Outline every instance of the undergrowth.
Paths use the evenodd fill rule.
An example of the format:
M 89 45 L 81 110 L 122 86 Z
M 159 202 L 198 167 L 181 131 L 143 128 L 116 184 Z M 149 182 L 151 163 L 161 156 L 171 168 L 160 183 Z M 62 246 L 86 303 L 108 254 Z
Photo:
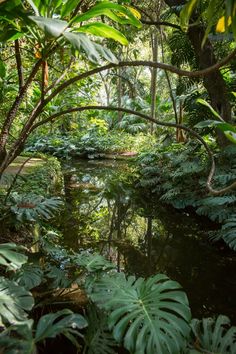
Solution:
M 178 209 L 193 208 L 198 215 L 202 215 L 207 217 L 211 220 L 221 224 L 222 226 L 220 231 L 210 235 L 212 240 L 217 240 L 222 239 L 234 250 L 236 250 L 236 214 L 235 210 L 236 202 L 236 192 L 233 190 L 220 196 L 214 196 L 208 193 L 206 187 L 206 182 L 210 167 L 208 156 L 202 147 L 197 142 L 191 142 L 185 145 L 177 145 L 170 147 L 159 148 L 151 153 L 146 153 L 140 154 L 137 161 L 139 168 L 139 179 L 138 186 L 147 190 L 153 195 L 157 196 L 161 202 L 169 204 Z M 236 179 L 236 146 L 229 146 L 221 151 L 215 151 L 215 155 L 217 164 L 216 172 L 213 181 L 214 188 L 223 188 Z

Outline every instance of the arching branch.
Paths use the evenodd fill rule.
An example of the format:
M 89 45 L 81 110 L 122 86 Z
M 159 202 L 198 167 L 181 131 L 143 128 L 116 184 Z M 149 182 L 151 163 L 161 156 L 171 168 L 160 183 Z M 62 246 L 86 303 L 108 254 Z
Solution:
M 145 114 L 128 109 L 109 106 L 99 106 L 93 105 L 95 106 L 86 106 L 73 108 L 59 112 L 51 116 L 36 123 L 32 126 L 30 132 L 42 125 L 53 121 L 59 117 L 63 115 L 69 114 L 75 112 L 80 112 L 88 110 L 95 110 L 116 111 L 120 111 L 124 113 L 135 115 L 139 117 L 152 122 L 160 126 L 178 128 L 184 130 L 201 142 L 207 152 L 211 162 L 211 166 L 206 185 L 209 192 L 215 195 L 220 195 L 230 191 L 236 188 L 236 181 L 230 185 L 222 189 L 217 190 L 212 187 L 212 180 L 214 176 L 215 172 L 215 161 L 214 156 L 211 150 L 207 144 L 201 136 L 195 131 L 190 128 L 183 125 L 174 123 L 166 122 L 162 122 L 149 116 Z
M 194 71 L 183 70 L 171 65 L 158 62 L 146 61 L 124 61 L 117 64 L 110 64 L 100 67 L 91 70 L 84 73 L 78 75 L 66 81 L 62 84 L 53 92 L 45 100 L 45 104 L 46 104 L 59 93 L 66 88 L 72 84 L 88 77 L 101 72 L 112 68 L 123 67 L 132 67 L 141 66 L 148 67 L 157 68 L 169 71 L 180 76 L 193 77 L 200 77 L 208 75 L 214 71 L 219 69 L 228 63 L 231 59 L 235 57 L 236 53 L 236 49 L 223 59 L 217 63 L 212 66 L 202 70 L 198 70 Z

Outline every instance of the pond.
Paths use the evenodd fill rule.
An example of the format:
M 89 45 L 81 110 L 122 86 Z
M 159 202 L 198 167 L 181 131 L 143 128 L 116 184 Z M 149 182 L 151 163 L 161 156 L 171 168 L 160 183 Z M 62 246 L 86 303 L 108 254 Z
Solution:
M 135 169 L 134 164 L 122 161 L 104 160 L 78 161 L 64 166 L 65 192 L 67 207 L 60 221 L 60 227 L 64 235 L 64 243 L 66 247 L 76 250 L 87 249 L 101 253 L 117 264 L 118 270 L 144 277 L 158 273 L 164 273 L 181 284 L 188 296 L 193 316 L 198 318 L 223 314 L 229 316 L 233 324 L 236 324 L 236 281 L 235 277 L 236 263 L 236 255 L 221 245 L 214 245 L 210 243 L 207 235 L 210 230 L 216 227 L 207 220 L 172 208 L 162 204 L 150 194 L 143 192 L 135 181 Z

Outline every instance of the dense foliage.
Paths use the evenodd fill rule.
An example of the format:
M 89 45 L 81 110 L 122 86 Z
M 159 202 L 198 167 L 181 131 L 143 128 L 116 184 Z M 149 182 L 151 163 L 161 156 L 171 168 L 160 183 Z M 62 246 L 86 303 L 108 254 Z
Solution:
M 97 1 L 93 0 L 10 0 L 1 0 L 0 6 L 0 207 L 2 225 L 0 251 L 0 347 L 4 354 L 31 354 L 43 351 L 50 339 L 66 337 L 78 352 L 112 354 L 124 349 L 134 354 L 221 353 L 236 353 L 236 328 L 230 326 L 230 319 L 222 314 L 214 318 L 192 319 L 187 296 L 179 284 L 164 274 L 158 274 L 145 278 L 128 275 L 101 255 L 83 249 L 82 238 L 103 238 L 95 229 L 82 227 L 85 220 L 91 224 L 111 218 L 111 231 L 121 238 L 121 223 L 128 229 L 131 218 L 125 224 L 124 217 L 134 196 L 134 188 L 144 195 L 143 202 L 155 200 L 156 205 L 170 205 L 176 209 L 206 217 L 215 223 L 216 231 L 208 233 L 209 241 L 223 242 L 226 252 L 236 251 L 236 152 L 235 103 L 236 95 L 235 70 L 236 0 L 164 0 L 146 1 L 126 0 Z M 104 191 L 90 182 L 90 176 L 80 185 L 78 176 L 62 173 L 59 158 L 66 165 L 69 159 L 121 159 L 137 156 L 127 179 L 111 178 Z M 69 206 L 67 189 L 82 189 L 92 190 L 102 201 L 112 194 L 115 200 L 113 214 L 100 202 L 80 215 L 81 231 L 76 233 L 82 249 L 76 251 L 62 247 L 63 235 L 60 218 Z M 34 156 L 40 159 L 39 165 L 27 171 L 27 164 Z M 66 297 L 74 292 L 79 300 L 74 308 Z M 72 216 L 84 207 L 76 202 L 71 211 Z M 147 243 L 149 229 L 147 228 L 143 243 Z M 16 160 L 20 162 L 17 169 L 13 166 Z M 146 215 L 148 222 L 150 227 L 150 215 Z M 111 238 L 108 234 L 109 248 Z

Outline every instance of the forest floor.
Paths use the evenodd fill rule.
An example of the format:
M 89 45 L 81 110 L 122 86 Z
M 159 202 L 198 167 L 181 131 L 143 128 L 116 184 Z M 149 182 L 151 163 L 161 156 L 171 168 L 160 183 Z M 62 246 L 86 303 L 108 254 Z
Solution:
M 17 157 L 11 165 L 6 168 L 5 173 L 13 174 L 17 174 L 23 164 L 25 163 L 25 164 L 21 172 L 19 173 L 23 175 L 28 173 L 31 172 L 34 167 L 38 167 L 40 165 L 44 164 L 45 161 L 43 159 L 39 158 L 33 158 L 33 157 L 29 159 L 29 157 L 28 157 L 21 156 Z M 26 163 L 24 162 L 27 161 Z

